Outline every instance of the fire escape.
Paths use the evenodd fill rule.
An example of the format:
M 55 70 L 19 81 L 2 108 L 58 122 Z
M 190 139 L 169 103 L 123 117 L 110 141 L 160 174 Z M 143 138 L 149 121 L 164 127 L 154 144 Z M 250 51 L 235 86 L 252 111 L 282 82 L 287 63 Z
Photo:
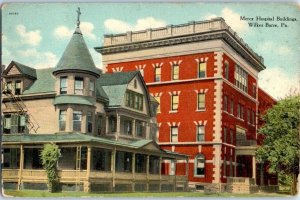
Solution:
M 13 113 L 19 116 L 24 116 L 25 118 L 25 122 L 27 130 L 25 132 L 29 133 L 32 132 L 36 133 L 39 128 L 39 126 L 35 119 L 34 118 L 29 112 L 26 106 L 23 101 L 19 95 L 15 95 L 12 90 L 14 89 L 10 88 L 9 88 L 7 84 L 3 81 L 2 82 L 2 94 L 4 94 L 5 95 L 2 101 L 6 108 L 6 111 L 9 111 L 9 113 Z

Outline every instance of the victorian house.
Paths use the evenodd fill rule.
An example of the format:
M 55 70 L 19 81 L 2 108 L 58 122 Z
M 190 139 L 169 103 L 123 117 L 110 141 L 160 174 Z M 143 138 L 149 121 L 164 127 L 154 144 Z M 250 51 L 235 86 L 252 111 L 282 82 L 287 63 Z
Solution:
M 187 190 L 187 175 L 188 167 L 181 163 L 187 163 L 188 156 L 166 149 L 161 149 L 155 140 L 157 132 L 156 111 L 159 104 L 149 93 L 143 78 L 139 71 L 104 74 L 95 66 L 82 35 L 78 21 L 78 25 L 69 43 L 55 68 L 37 69 L 12 61 L 3 73 L 3 100 L 2 104 L 3 134 L 2 138 L 3 158 L 3 166 L 2 175 L 4 188 L 25 189 L 46 189 L 47 177 L 39 156 L 44 144 L 53 143 L 58 145 L 62 155 L 58 162 L 58 171 L 61 190 L 78 190 L 87 192 L 116 191 L 166 191 Z M 177 171 L 181 171 L 180 175 L 175 176 Z M 177 163 L 181 164 L 176 170 Z

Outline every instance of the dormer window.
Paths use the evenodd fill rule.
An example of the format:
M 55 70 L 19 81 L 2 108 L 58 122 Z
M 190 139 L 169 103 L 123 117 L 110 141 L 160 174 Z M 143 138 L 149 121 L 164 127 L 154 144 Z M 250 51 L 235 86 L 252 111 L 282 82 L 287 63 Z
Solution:
M 91 80 L 90 79 L 89 86 L 89 91 L 91 96 L 94 96 L 95 94 L 95 82 Z
M 21 81 L 19 80 L 18 79 L 15 83 L 15 95 L 20 95 L 21 93 Z
M 76 94 L 83 95 L 83 78 L 81 77 L 75 77 L 75 92 L 74 93 Z
M 60 94 L 67 94 L 67 77 L 60 77 Z

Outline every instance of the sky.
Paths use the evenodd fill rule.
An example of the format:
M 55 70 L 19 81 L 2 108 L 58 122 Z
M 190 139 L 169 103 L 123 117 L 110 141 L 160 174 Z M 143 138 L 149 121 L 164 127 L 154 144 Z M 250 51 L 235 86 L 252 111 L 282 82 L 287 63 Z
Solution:
M 13 60 L 37 69 L 56 66 L 76 27 L 77 15 L 76 11 L 79 6 L 81 10 L 80 27 L 90 52 L 97 67 L 102 68 L 102 62 L 101 55 L 95 51 L 94 47 L 102 46 L 104 34 L 123 33 L 127 31 L 133 31 L 179 24 L 195 21 L 205 20 L 216 17 L 223 17 L 228 25 L 257 53 L 263 57 L 266 69 L 259 73 L 259 86 L 276 99 L 280 99 L 294 92 L 300 92 L 300 11 L 300 4 L 294 3 L 197 3 L 192 3 L 51 3 L 11 3 L 2 5 L 2 64 L 7 65 Z M 247 20 L 241 20 L 241 16 L 248 18 L 255 18 L 259 16 L 263 18 L 269 17 L 280 18 L 286 17 L 297 19 L 294 21 L 281 21 L 270 22 L 278 25 L 279 27 L 250 27 Z M 288 26 L 281 27 L 282 22 Z M 256 22 L 266 25 L 263 21 Z

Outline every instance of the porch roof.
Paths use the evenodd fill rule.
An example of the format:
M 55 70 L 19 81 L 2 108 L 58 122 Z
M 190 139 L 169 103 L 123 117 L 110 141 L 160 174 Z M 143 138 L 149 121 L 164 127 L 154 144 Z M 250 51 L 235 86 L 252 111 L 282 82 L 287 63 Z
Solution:
M 3 144 L 37 144 L 42 144 L 51 142 L 56 143 L 67 143 L 90 142 L 94 142 L 98 143 L 107 144 L 132 148 L 138 149 L 152 142 L 152 140 L 141 139 L 141 140 L 129 142 L 121 141 L 110 140 L 108 139 L 97 137 L 92 136 L 76 132 L 72 133 L 66 133 L 44 134 L 18 134 L 4 135 L 2 136 L 2 140 Z

